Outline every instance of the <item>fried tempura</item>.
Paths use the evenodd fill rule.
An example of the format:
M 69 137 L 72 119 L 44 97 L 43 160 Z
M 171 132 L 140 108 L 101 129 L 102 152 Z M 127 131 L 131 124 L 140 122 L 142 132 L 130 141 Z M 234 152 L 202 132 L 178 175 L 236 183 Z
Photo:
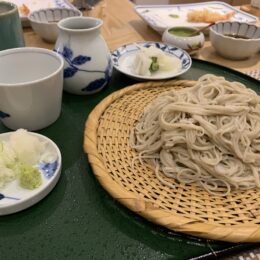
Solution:
M 234 11 L 224 14 L 219 14 L 221 13 L 211 11 L 207 9 L 203 9 L 205 10 L 198 10 L 192 11 L 187 14 L 188 22 L 198 22 L 211 23 L 223 20 L 229 20 L 235 13 Z
M 29 15 L 30 11 L 30 9 L 24 4 L 23 4 L 19 7 L 19 11 L 22 15 L 27 16 Z

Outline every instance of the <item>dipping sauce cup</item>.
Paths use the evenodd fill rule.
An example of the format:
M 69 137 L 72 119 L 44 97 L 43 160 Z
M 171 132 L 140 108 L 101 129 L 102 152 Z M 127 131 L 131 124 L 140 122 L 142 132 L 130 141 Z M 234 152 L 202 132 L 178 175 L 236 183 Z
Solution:
M 0 118 L 4 125 L 9 128 L 14 130 L 21 128 L 32 130 L 38 130 L 46 127 L 53 123 L 60 115 L 61 109 L 63 86 L 63 70 L 64 62 L 60 55 L 53 51 L 41 48 L 26 47 L 24 48 L 16 48 L 3 51 L 0 52 Z

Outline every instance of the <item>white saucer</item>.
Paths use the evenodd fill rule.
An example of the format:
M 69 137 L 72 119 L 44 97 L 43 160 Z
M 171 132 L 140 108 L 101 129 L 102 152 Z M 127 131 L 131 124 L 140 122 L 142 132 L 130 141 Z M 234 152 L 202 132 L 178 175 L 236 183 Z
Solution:
M 35 204 L 45 197 L 54 187 L 59 179 L 61 171 L 62 160 L 60 150 L 54 142 L 48 138 L 42 135 L 36 133 L 28 132 L 37 137 L 41 140 L 47 142 L 46 148 L 52 152 L 57 154 L 57 160 L 50 164 L 44 163 L 39 163 L 38 167 L 41 172 L 42 176 L 42 184 L 37 188 L 33 190 L 24 189 L 18 185 L 18 181 L 16 180 L 6 184 L 6 186 L 0 190 L 0 215 L 5 215 L 17 212 L 27 208 Z M 0 140 L 8 140 L 11 132 L 0 134 Z
M 182 74 L 189 70 L 191 66 L 192 62 L 191 58 L 188 53 L 181 49 L 173 46 L 158 42 L 138 42 L 138 46 L 136 43 L 124 45 L 113 51 L 111 55 L 113 60 L 114 68 L 128 76 L 138 80 L 161 80 L 166 79 L 173 78 Z M 159 71 L 154 73 L 150 76 L 144 76 L 138 75 L 133 73 L 132 68 L 133 60 L 137 51 L 139 51 L 139 46 L 147 47 L 154 46 L 164 51 L 167 55 L 172 56 L 178 58 L 181 62 L 181 69 L 178 71 Z

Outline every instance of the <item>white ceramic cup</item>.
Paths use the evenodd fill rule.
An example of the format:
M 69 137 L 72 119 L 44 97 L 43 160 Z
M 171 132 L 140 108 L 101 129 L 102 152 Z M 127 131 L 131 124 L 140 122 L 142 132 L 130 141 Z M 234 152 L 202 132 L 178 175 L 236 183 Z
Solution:
M 0 53 L 0 118 L 4 125 L 9 128 L 14 130 L 21 128 L 32 130 L 38 130 L 46 127 L 53 123 L 60 115 L 61 109 L 63 86 L 63 73 L 64 61 L 58 54 L 53 51 L 41 48 L 26 47 L 24 48 L 18 48 L 2 51 Z

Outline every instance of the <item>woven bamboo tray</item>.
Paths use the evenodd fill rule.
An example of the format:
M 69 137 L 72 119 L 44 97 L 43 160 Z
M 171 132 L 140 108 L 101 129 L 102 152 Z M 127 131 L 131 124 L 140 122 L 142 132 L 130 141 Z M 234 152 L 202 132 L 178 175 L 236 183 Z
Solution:
M 154 172 L 148 167 L 137 162 L 133 166 L 132 159 L 136 156 L 136 152 L 129 145 L 129 138 L 130 130 L 140 117 L 144 107 L 160 94 L 168 90 L 192 86 L 195 81 L 183 81 L 170 80 L 172 81 L 140 83 L 115 92 L 103 100 L 91 113 L 86 123 L 84 135 L 84 148 L 96 177 L 103 187 L 117 200 L 133 211 L 139 214 L 150 221 L 176 231 L 204 238 L 234 242 L 260 242 L 260 190 L 254 190 L 234 192 L 225 197 L 212 196 L 195 185 L 189 185 L 179 184 L 172 179 L 168 180 L 175 184 L 175 189 L 164 186 L 155 176 Z

